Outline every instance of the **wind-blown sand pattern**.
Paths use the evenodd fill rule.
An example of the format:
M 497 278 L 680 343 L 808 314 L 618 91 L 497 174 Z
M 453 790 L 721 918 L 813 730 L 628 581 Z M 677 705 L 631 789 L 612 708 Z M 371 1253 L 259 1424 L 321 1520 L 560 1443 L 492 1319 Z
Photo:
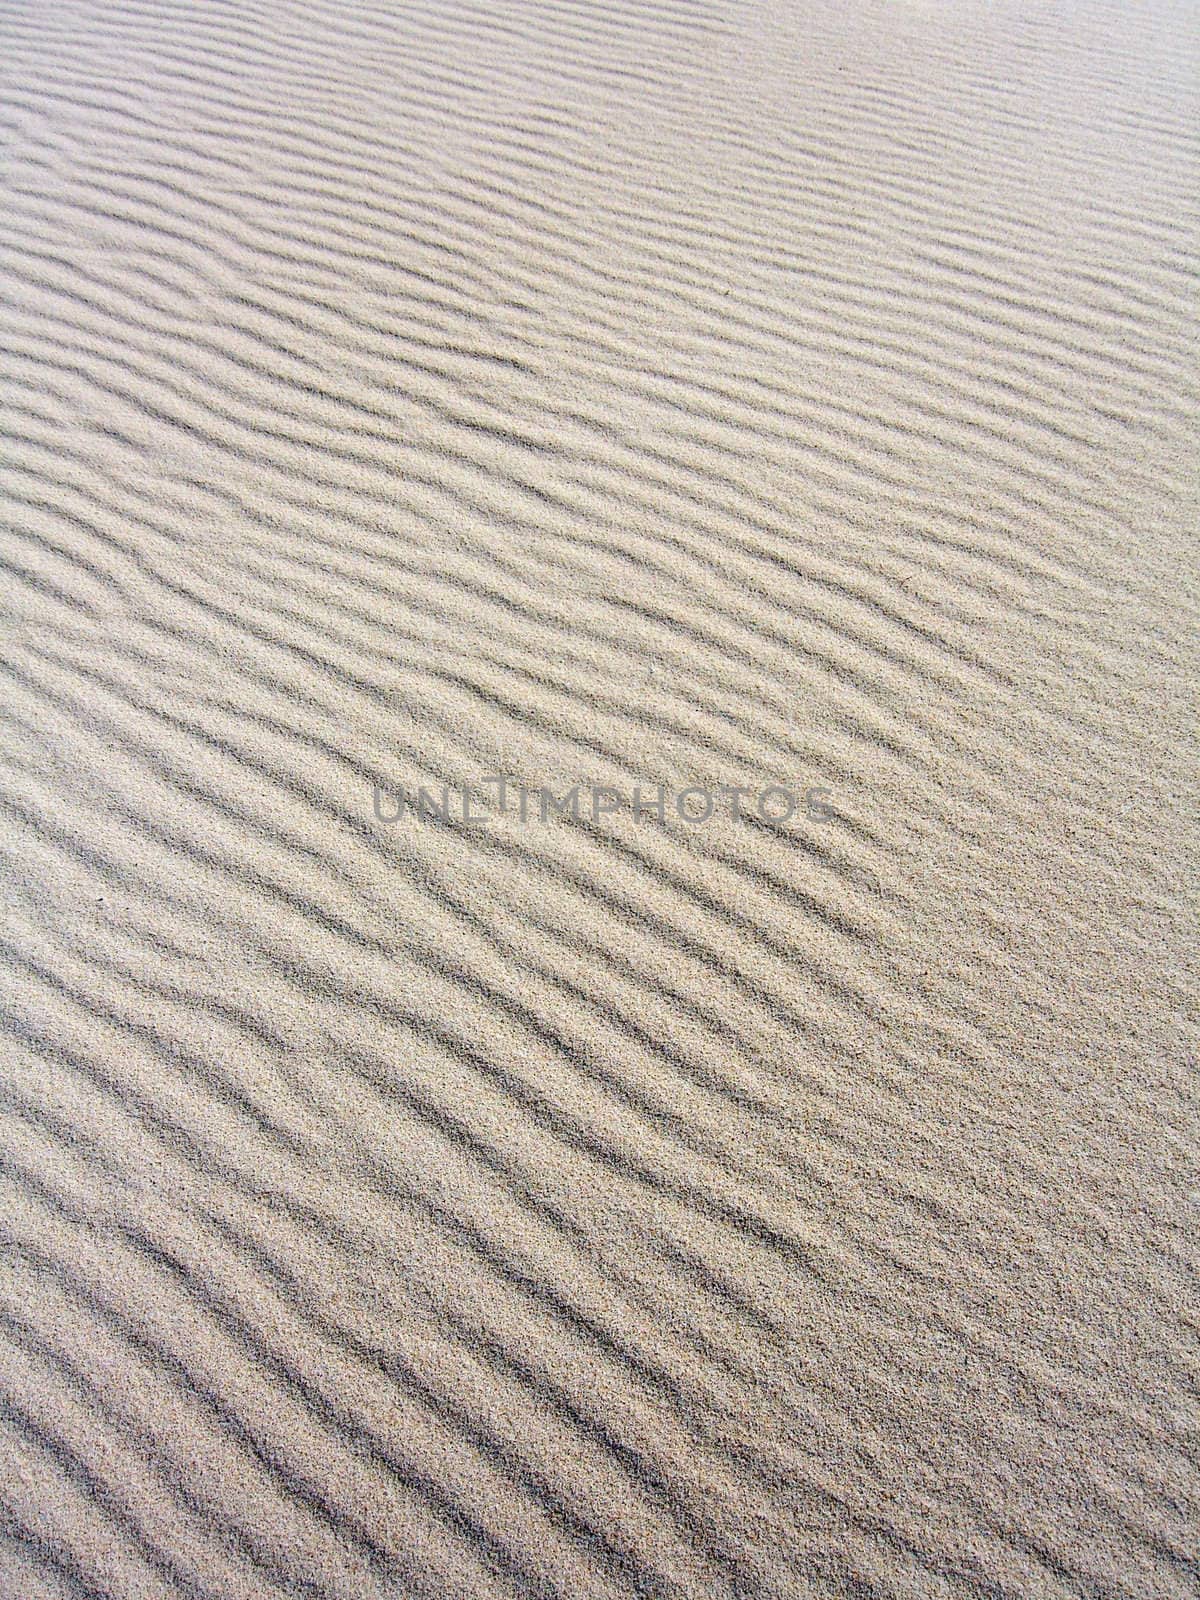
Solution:
M 0 1089 L 0 1595 L 231 1599 L 491 1596 L 1190 1597 L 1198 1592 L 1196 697 L 1200 19 L 1192 3 L 884 0 L 161 4 L 35 3 L 0 11 L 3 392 L 3 1068 Z M 834 819 L 512 818 L 380 821 L 374 788 L 481 784 L 489 773 L 530 785 L 823 787 Z

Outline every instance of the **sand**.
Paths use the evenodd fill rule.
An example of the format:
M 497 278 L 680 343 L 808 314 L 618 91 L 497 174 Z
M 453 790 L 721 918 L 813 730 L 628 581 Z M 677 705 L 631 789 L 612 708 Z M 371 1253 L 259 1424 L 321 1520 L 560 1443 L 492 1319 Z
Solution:
M 1199 1592 L 1197 838 L 1197 249 L 1200 17 L 1192 3 L 1016 0 L 571 0 L 42 4 L 0 15 L 0 326 L 3 330 L 0 1217 L 0 1594 L 220 1600 L 654 1596 L 1183 1600 Z M 497 780 L 584 799 L 579 814 L 501 811 Z M 663 787 L 665 815 L 590 807 L 591 793 Z M 447 786 L 445 812 L 391 819 L 390 797 Z M 687 822 L 673 797 L 725 788 L 749 797 Z M 767 787 L 825 797 L 783 821 L 757 805 Z

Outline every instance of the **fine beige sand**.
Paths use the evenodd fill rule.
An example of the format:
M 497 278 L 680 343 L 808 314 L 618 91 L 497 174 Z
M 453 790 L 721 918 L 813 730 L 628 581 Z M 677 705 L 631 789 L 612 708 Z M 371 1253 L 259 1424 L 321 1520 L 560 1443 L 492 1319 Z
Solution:
M 1200 1083 L 1197 956 L 1200 13 L 1193 0 L 27 0 L 0 5 L 0 657 L 0 1597 L 126 1600 L 603 1600 L 1189 1600 L 1200 1592 Z M 494 776 L 528 788 L 823 790 L 787 821 L 757 815 L 501 814 Z M 462 785 L 475 809 L 388 821 L 391 794 Z

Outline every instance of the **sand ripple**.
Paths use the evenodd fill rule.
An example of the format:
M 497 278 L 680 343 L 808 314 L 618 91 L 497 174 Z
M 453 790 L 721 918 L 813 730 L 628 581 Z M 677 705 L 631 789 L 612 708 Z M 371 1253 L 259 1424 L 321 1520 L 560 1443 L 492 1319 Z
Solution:
M 1196 1595 L 1196 726 L 1196 258 L 1200 34 L 1192 5 L 913 0 L 778 4 L 531 0 L 361 5 L 97 2 L 0 6 L 0 322 L 3 350 L 0 990 L 0 1594 L 6 1596 L 387 1597 L 1179 1597 Z M 529 786 L 824 788 L 833 820 L 591 818 L 379 820 L 374 789 L 484 785 L 490 774 Z

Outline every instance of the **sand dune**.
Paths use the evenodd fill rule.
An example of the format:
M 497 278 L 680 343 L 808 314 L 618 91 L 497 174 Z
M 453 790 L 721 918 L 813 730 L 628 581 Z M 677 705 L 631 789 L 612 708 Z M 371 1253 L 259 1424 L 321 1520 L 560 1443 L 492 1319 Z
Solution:
M 1191 4 L 946 0 L 224 4 L 97 3 L 0 7 L 0 325 L 3 329 L 0 1222 L 0 1594 L 6 1597 L 914 1597 L 1189 1597 L 1200 1589 L 1197 1357 L 1197 322 L 1200 30 Z M 785 820 L 758 800 L 770 788 L 825 796 Z M 395 798 L 447 787 L 445 807 L 393 816 Z M 724 796 L 700 823 L 675 809 L 686 789 Z M 582 798 L 521 821 L 513 795 Z

